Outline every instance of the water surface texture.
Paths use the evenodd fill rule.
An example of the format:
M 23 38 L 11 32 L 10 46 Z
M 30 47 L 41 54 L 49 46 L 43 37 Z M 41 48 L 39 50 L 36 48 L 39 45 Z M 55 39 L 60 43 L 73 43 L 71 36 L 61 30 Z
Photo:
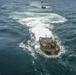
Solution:
M 46 7 L 46 9 L 42 9 L 41 6 L 41 0 L 0 0 L 0 75 L 76 75 L 76 1 L 74 0 L 44 0 L 44 4 Z M 43 53 L 40 49 L 39 40 L 40 37 L 46 37 L 44 36 L 51 37 L 57 40 L 58 43 L 61 48 L 61 51 L 58 56 L 48 56 Z

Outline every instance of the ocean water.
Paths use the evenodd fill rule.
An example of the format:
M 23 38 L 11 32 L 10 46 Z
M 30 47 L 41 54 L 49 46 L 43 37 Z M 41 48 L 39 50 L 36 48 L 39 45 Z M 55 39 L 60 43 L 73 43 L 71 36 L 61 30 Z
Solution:
M 44 4 L 46 7 L 46 9 L 42 9 L 41 6 L 41 0 L 4 0 L 0 0 L 0 75 L 76 75 L 76 1 L 74 0 L 44 0 Z M 39 39 L 41 37 L 46 37 L 44 36 L 51 37 L 54 39 L 56 39 L 61 49 L 61 51 L 58 56 L 50 56 L 46 55 L 40 50 Z

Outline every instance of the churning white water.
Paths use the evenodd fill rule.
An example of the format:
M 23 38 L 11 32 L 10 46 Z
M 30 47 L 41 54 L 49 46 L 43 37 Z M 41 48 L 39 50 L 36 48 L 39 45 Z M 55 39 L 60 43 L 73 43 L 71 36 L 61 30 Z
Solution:
M 17 22 L 23 25 L 25 25 L 30 28 L 29 29 L 31 39 L 28 41 L 27 40 L 28 44 L 29 45 L 27 45 L 22 42 L 19 44 L 19 47 L 23 48 L 25 51 L 26 49 L 30 51 L 32 56 L 36 55 L 35 54 L 35 52 L 37 52 L 44 55 L 44 56 L 49 57 L 55 57 L 55 56 L 51 56 L 46 55 L 42 52 L 41 52 L 39 43 L 38 42 L 40 37 L 47 37 L 45 36 L 50 37 L 52 37 L 54 40 L 56 38 L 54 34 L 52 32 L 53 26 L 54 28 L 53 23 L 62 23 L 66 21 L 67 20 L 63 17 L 55 13 L 44 13 L 46 12 L 42 13 L 38 13 L 29 11 L 29 9 L 26 10 L 29 12 L 12 12 L 10 16 L 11 18 L 16 19 Z M 38 5 L 40 4 L 36 2 L 35 1 L 35 5 L 34 3 L 30 3 L 31 6 L 35 6 L 40 7 Z M 59 54 L 59 55 L 56 56 L 57 57 L 61 54 L 62 53 L 64 52 L 63 48 L 64 50 L 63 46 L 60 46 L 62 49 L 60 53 Z M 27 16 L 28 17 L 23 17 L 19 15 L 23 14 Z M 38 9 L 39 11 L 39 8 Z

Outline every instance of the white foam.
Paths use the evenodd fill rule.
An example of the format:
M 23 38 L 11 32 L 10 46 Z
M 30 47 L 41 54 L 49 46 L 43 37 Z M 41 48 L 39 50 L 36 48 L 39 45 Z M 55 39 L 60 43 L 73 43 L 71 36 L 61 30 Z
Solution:
M 35 53 L 31 45 L 32 44 L 30 40 L 30 44 L 28 40 L 28 45 L 27 45 L 22 42 L 19 44 L 19 48 L 20 46 L 25 52 L 26 50 L 27 49 L 36 60 L 37 58 L 37 56 L 36 58 Z
M 39 38 L 42 37 L 50 37 L 54 38 L 54 37 L 51 31 L 44 27 L 33 27 L 35 28 L 31 28 L 31 32 L 34 33 L 36 40 L 37 41 L 39 41 Z
M 10 18 L 17 19 L 21 20 L 22 22 L 22 20 L 26 22 L 27 21 L 28 22 L 29 21 L 30 23 L 31 20 L 36 22 L 33 22 L 37 24 L 37 21 L 39 24 L 41 20 L 43 22 L 56 23 L 62 23 L 68 20 L 65 19 L 65 18 L 57 14 L 53 13 L 40 13 L 26 12 L 13 12 L 11 16 L 10 17 Z M 20 14 L 24 14 L 31 17 L 28 18 L 24 18 L 26 19 L 22 18 L 21 18 Z M 14 17 L 14 15 L 15 15 L 15 16 Z
M 61 54 L 65 52 L 63 50 L 65 49 L 61 46 L 60 46 L 62 50 L 61 51 L 57 56 L 49 56 L 45 54 L 40 50 L 40 46 L 38 42 L 40 37 L 52 37 L 54 40 L 55 36 L 52 32 L 51 30 L 52 30 L 54 26 L 51 24 L 56 23 L 62 23 L 68 20 L 65 19 L 65 18 L 57 14 L 53 13 L 40 13 L 30 12 L 28 11 L 29 9 L 26 10 L 29 12 L 15 12 L 11 13 L 10 19 L 11 18 L 18 20 L 16 21 L 23 25 L 27 25 L 25 26 L 29 27 L 29 32 L 34 34 L 35 35 L 30 34 L 31 40 L 28 41 L 28 45 L 27 45 L 22 42 L 20 43 L 19 47 L 23 48 L 24 50 L 27 49 L 29 50 L 27 51 L 30 51 L 32 56 L 35 57 L 35 52 L 36 52 L 45 56 L 46 57 L 57 57 L 61 55 Z M 31 3 L 31 6 L 37 6 L 40 4 L 36 2 L 38 1 L 33 2 L 35 3 Z M 24 18 L 22 18 L 22 16 L 19 16 L 23 14 L 28 16 Z M 32 41 L 33 38 L 34 41 Z

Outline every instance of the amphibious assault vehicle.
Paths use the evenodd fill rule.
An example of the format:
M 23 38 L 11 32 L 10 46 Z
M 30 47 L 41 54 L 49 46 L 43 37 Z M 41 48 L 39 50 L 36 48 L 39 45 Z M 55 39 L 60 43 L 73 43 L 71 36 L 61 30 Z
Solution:
M 40 48 L 45 54 L 50 55 L 56 55 L 60 52 L 60 48 L 56 40 L 53 39 L 48 37 L 40 37 L 39 40 L 40 44 Z

